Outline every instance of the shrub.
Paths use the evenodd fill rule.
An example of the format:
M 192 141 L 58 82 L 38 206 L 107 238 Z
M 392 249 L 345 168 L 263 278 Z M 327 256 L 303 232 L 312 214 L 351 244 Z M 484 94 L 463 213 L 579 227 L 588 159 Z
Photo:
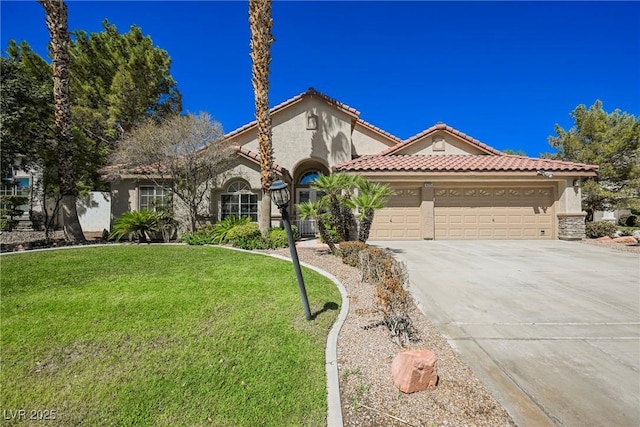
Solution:
M 622 226 L 633 227 L 637 226 L 638 223 L 636 215 L 621 215 L 618 220 L 618 225 Z
M 159 215 L 154 211 L 144 209 L 139 211 L 129 211 L 124 213 L 116 219 L 110 237 L 118 240 L 126 236 L 133 238 L 139 238 L 140 242 L 146 242 L 148 237 L 148 233 L 158 231 Z
M 595 222 L 590 222 L 586 223 L 586 227 L 585 231 L 587 238 L 597 238 L 606 236 L 613 237 L 617 229 L 615 224 L 611 222 L 603 221 L 597 221 Z
M 198 227 L 195 232 L 182 233 L 181 241 L 190 245 L 199 245 L 214 244 L 214 240 L 212 234 L 213 226 L 209 224 L 202 226 Z
M 269 242 L 271 248 L 285 248 L 289 246 L 288 241 L 286 230 L 278 228 L 272 228 L 269 233 Z M 295 235 L 294 238 L 295 240 Z
M 355 267 L 360 267 L 360 252 L 368 247 L 365 243 L 358 241 L 341 242 L 338 253 L 342 260 L 345 264 Z
M 382 249 L 368 247 L 359 251 L 360 267 L 363 279 L 374 285 L 374 300 L 375 308 L 383 314 L 383 319 L 380 323 L 384 325 L 390 330 L 393 341 L 401 347 L 409 344 L 415 332 L 408 314 L 409 302 L 409 295 L 404 287 L 408 280 L 408 274 L 405 264 L 397 261 L 390 252 Z
M 230 243 L 235 246 L 239 246 L 235 243 L 237 243 L 241 240 L 251 239 L 254 238 L 261 237 L 261 235 L 258 224 L 250 222 L 249 223 L 237 225 L 227 231 L 226 236 L 226 241 Z
M 0 230 L 3 231 L 9 231 L 13 228 L 15 220 L 13 222 L 9 214 L 12 211 L 8 209 L 0 209 Z
M 250 217 L 246 216 L 242 217 L 233 216 L 229 216 L 220 221 L 214 225 L 211 230 L 211 236 L 213 240 L 213 243 L 219 244 L 224 243 L 228 240 L 227 237 L 228 232 L 237 226 L 249 224 L 251 221 Z
M 292 224 L 291 227 L 293 236 L 296 241 L 300 239 L 300 237 L 301 237 L 297 226 Z
M 233 246 L 243 249 L 248 250 L 268 249 L 272 246 L 269 240 L 263 238 L 260 233 L 256 236 L 242 236 L 235 238 L 232 242 Z

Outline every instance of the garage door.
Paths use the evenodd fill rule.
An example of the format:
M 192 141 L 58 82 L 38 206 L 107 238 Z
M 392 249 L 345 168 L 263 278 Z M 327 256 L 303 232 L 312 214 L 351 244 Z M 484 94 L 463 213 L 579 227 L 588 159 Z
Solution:
M 434 209 L 435 239 L 542 239 L 554 237 L 553 192 L 551 187 L 530 188 L 513 186 L 501 188 L 468 186 L 457 188 L 436 188 Z
M 385 208 L 376 211 L 369 238 L 372 240 L 415 240 L 421 238 L 420 203 L 421 203 L 420 188 L 394 188 L 395 194 L 391 196 Z

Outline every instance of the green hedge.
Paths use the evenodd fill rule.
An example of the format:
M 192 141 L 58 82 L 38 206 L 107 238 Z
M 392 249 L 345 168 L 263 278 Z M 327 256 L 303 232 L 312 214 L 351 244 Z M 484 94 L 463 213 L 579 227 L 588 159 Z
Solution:
M 617 229 L 616 225 L 614 223 L 605 221 L 598 221 L 594 222 L 590 222 L 586 223 L 585 233 L 588 238 L 596 238 L 608 236 L 613 237 Z

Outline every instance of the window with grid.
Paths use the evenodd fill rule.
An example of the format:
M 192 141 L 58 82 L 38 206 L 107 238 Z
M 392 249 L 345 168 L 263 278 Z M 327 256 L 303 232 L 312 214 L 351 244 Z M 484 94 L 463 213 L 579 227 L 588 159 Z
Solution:
M 30 178 L 26 177 L 20 177 L 12 179 L 13 184 L 4 184 L 0 186 L 0 195 L 11 195 L 24 196 L 29 197 L 30 189 Z M 16 206 L 16 209 L 21 210 L 25 212 L 29 211 L 29 204 L 24 205 Z M 0 209 L 8 209 L 9 205 L 0 204 Z
M 155 210 L 159 207 L 170 205 L 170 191 L 160 186 L 142 186 L 138 189 L 140 193 L 139 198 L 139 209 Z
M 231 216 L 241 217 L 246 216 L 250 217 L 252 221 L 258 221 L 258 197 L 256 194 L 252 193 L 248 184 L 240 180 L 229 185 L 226 193 L 221 194 L 221 219 Z

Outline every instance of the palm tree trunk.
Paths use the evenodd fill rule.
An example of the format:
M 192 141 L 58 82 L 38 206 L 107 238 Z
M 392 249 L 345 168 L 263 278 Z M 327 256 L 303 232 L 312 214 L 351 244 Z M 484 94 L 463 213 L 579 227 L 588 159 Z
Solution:
M 271 5 L 271 0 L 249 0 L 249 21 L 251 33 L 252 82 L 254 91 L 260 158 L 262 196 L 260 208 L 259 225 L 263 235 L 267 234 L 271 224 L 271 199 L 270 188 L 273 178 L 272 173 L 273 157 L 271 121 L 268 98 L 271 55 L 270 47 L 274 39 L 271 33 L 272 24 Z
M 328 245 L 331 252 L 331 253 L 335 255 L 337 253 L 337 249 L 335 245 L 331 239 L 324 223 L 318 216 L 316 219 L 318 227 L 318 230 L 324 242 Z
M 70 76 L 69 72 L 70 64 L 69 46 L 70 40 L 68 31 L 67 12 L 67 7 L 63 0 L 39 0 L 46 13 L 46 22 L 50 35 L 53 60 L 53 85 L 54 103 L 55 133 L 59 165 L 59 179 L 62 204 L 63 225 L 66 239 L 82 244 L 85 240 L 78 216 L 76 205 L 77 191 L 74 167 L 73 138 L 71 126 L 70 88 Z
M 358 240 L 365 244 L 369 237 L 372 224 L 375 212 L 373 209 L 372 210 L 365 212 L 360 222 L 360 226 L 358 232 Z

